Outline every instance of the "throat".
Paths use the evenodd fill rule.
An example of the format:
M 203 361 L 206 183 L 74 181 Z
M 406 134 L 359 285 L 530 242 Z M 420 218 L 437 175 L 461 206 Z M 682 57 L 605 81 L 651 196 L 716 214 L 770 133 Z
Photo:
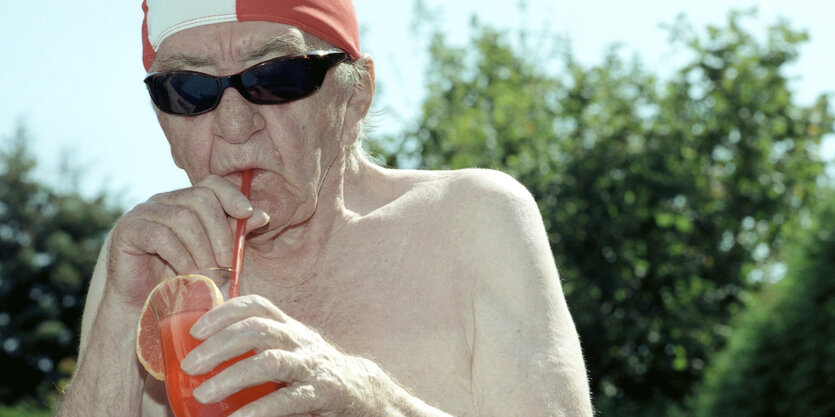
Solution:
M 314 280 L 318 273 L 316 268 L 323 253 L 326 245 L 308 245 L 303 242 L 292 242 L 297 244 L 295 245 L 285 242 L 274 242 L 273 246 L 269 252 L 258 250 L 254 248 L 247 248 L 244 257 L 243 272 L 244 276 L 251 276 L 253 281 L 262 281 L 271 286 L 287 288 L 305 284 Z
M 281 268 L 275 268 L 256 272 L 254 270 L 242 277 L 242 294 L 257 294 L 267 299 L 287 315 L 295 319 L 315 328 L 323 328 L 332 318 L 334 310 L 339 303 L 338 292 L 329 278 L 318 272 L 299 273 Z

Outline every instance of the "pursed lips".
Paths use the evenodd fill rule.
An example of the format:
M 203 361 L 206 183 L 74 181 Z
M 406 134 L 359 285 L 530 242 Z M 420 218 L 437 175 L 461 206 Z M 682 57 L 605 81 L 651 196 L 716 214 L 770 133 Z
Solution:
M 218 174 L 234 184 L 239 189 L 241 185 L 243 171 L 249 169 L 253 169 L 253 183 L 255 183 L 258 177 L 262 175 L 266 171 L 260 168 L 250 167 L 252 168 L 238 168 L 231 170 L 225 174 Z

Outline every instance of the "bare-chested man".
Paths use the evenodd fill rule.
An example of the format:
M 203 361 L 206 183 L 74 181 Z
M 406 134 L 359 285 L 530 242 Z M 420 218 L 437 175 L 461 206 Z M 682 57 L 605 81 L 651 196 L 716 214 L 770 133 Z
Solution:
M 142 304 L 151 288 L 164 277 L 231 263 L 235 221 L 247 218 L 247 247 L 240 296 L 206 313 L 190 331 L 204 342 L 181 363 L 185 373 L 203 374 L 225 360 L 254 349 L 256 354 L 203 383 L 194 393 L 200 402 L 215 402 L 244 387 L 268 381 L 283 381 L 290 384 L 240 409 L 234 416 L 322 415 L 327 416 L 591 416 L 591 404 L 579 340 L 567 307 L 537 206 L 525 188 L 506 175 L 485 169 L 444 172 L 401 171 L 379 168 L 363 157 L 358 141 L 374 92 L 373 58 L 360 53 L 356 21 L 351 0 L 146 0 L 145 63 L 152 75 L 146 80 L 176 164 L 187 172 L 193 187 L 154 196 L 122 217 L 107 240 L 93 276 L 84 315 L 79 367 L 58 414 L 62 416 L 171 416 L 162 383 L 148 377 L 134 353 L 135 329 Z M 239 190 L 243 169 L 256 172 L 249 200 Z

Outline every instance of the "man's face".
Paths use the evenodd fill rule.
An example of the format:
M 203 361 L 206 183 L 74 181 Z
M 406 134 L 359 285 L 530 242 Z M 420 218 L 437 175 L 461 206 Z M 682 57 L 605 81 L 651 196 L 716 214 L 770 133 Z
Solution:
M 170 144 L 172 155 L 177 165 L 185 170 L 193 184 L 211 174 L 222 176 L 240 185 L 240 171 L 255 168 L 251 196 L 254 205 L 265 210 L 271 217 L 270 229 L 281 228 L 303 222 L 311 216 L 320 197 L 319 188 L 340 150 L 348 91 L 337 82 L 334 69 L 330 69 L 321 89 L 310 97 L 284 104 L 259 105 L 248 102 L 233 88 L 226 89 L 217 108 L 210 112 L 194 116 L 180 116 L 157 112 L 160 123 Z M 303 52 L 305 47 L 302 33 L 291 26 L 268 22 L 232 22 L 195 27 L 171 35 L 161 45 L 151 71 L 192 70 L 214 75 L 227 75 L 237 73 L 257 63 L 280 56 Z

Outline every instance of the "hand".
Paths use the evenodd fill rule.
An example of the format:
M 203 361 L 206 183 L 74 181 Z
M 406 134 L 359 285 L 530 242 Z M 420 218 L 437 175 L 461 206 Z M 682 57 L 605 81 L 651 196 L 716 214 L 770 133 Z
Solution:
M 181 364 L 186 373 L 196 375 L 207 373 L 223 362 L 253 350 L 257 354 L 238 362 L 209 379 L 194 390 L 195 399 L 203 403 L 215 403 L 246 387 L 272 381 L 288 385 L 242 408 L 231 416 L 278 416 L 307 414 L 343 416 L 365 416 L 375 414 L 373 386 L 380 386 L 375 381 L 377 366 L 364 359 L 342 353 L 313 330 L 286 315 L 268 300 L 258 295 L 248 295 L 234 298 L 204 314 L 190 330 L 193 337 L 206 340 L 191 351 Z
M 113 231 L 109 250 L 108 277 L 105 293 L 118 298 L 118 303 L 137 309 L 141 307 L 150 290 L 162 279 L 169 276 L 195 272 L 210 267 L 231 265 L 235 224 L 237 219 L 247 218 L 247 233 L 266 224 L 270 219 L 262 210 L 254 209 L 246 198 L 231 181 L 219 176 L 211 175 L 192 187 L 167 193 L 155 195 L 146 202 L 137 206 L 119 220 Z

